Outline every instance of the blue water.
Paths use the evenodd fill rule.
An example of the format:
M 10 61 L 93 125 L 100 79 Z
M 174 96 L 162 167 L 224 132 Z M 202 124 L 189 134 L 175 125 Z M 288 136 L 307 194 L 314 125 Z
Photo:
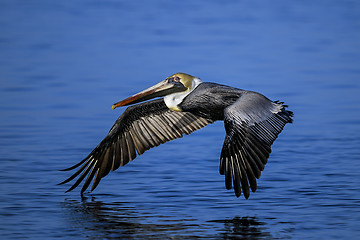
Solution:
M 354 239 L 360 234 L 360 2 L 355 0 L 337 1 L 187 1 L 131 1 L 99 0 L 49 1 L 41 0 L 27 1 L 5 0 L 0 2 L 0 233 L 2 239 L 109 239 L 113 238 L 134 239 L 187 239 L 191 238 L 234 239 Z M 219 157 L 224 135 L 223 123 L 215 123 L 191 135 L 150 150 L 126 166 L 107 176 L 94 192 L 81 199 L 78 190 L 64 194 L 69 185 L 55 185 L 69 176 L 67 172 L 57 171 L 77 162 L 87 155 L 105 135 L 123 109 L 110 111 L 113 103 L 154 84 L 179 71 L 189 73 L 205 80 L 260 92 L 271 99 L 285 101 L 295 113 L 294 124 L 286 126 L 273 146 L 273 152 L 258 184 L 258 191 L 247 200 L 235 197 L 233 192 L 225 190 L 223 177 L 218 174 Z

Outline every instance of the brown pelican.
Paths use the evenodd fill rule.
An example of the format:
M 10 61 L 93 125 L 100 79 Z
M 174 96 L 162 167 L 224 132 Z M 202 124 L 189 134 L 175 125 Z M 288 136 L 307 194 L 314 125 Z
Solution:
M 87 177 L 81 191 L 82 195 L 93 179 L 91 191 L 95 189 L 103 177 L 132 160 L 151 148 L 191 133 L 217 120 L 224 120 L 226 134 L 220 157 L 220 165 L 219 170 L 220 174 L 225 175 L 225 185 L 228 190 L 233 186 L 236 197 L 240 196 L 242 191 L 246 199 L 250 196 L 250 188 L 254 193 L 257 188 L 257 182 L 270 154 L 272 144 L 287 123 L 291 123 L 293 115 L 282 102 L 272 101 L 259 93 L 235 88 L 214 83 L 202 82 L 199 78 L 183 73 L 177 73 L 149 88 L 112 105 L 112 109 L 137 103 L 157 97 L 165 96 L 163 98 L 145 102 L 128 107 L 116 121 L 107 135 L 85 159 L 64 171 L 79 168 L 74 174 L 60 184 L 66 183 L 79 176 L 77 180 L 67 192 L 75 188 Z

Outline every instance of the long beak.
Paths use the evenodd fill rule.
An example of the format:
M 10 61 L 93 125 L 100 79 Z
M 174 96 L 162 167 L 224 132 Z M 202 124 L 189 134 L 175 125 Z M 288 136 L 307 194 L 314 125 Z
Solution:
M 112 109 L 119 107 L 137 103 L 151 99 L 157 97 L 161 97 L 167 95 L 171 93 L 178 92 L 186 90 L 186 86 L 185 88 L 181 83 L 169 83 L 167 79 L 166 79 L 155 85 L 136 94 L 116 103 L 112 105 Z

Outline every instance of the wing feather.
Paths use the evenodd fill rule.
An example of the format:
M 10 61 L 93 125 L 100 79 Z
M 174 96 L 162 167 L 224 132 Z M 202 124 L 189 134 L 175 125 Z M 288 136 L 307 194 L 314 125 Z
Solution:
M 87 189 L 91 182 L 95 174 L 99 169 L 98 165 L 99 165 L 97 159 L 92 166 L 90 172 L 88 176 L 87 174 L 87 178 L 81 190 L 81 194 L 82 193 Z M 84 173 L 84 177 L 86 176 Z
M 87 165 L 83 165 L 85 168 L 86 166 L 86 168 L 81 175 L 73 185 L 73 186 L 66 191 L 67 192 L 71 191 L 78 186 L 81 182 L 86 176 L 91 169 L 93 165 L 92 161 L 91 163 Z M 74 176 L 76 176 L 75 173 Z
M 240 186 L 241 186 L 240 182 L 242 178 L 241 177 L 241 171 L 240 164 L 237 153 L 233 152 L 234 151 L 233 148 L 231 154 L 233 155 L 230 157 L 231 161 L 232 170 L 233 180 L 234 191 L 236 196 L 239 197 L 241 194 L 241 190 Z
M 154 134 L 151 130 L 146 127 L 142 121 L 140 121 L 138 122 L 142 132 L 149 143 L 150 148 L 157 146 L 160 144 L 156 138 L 155 138 Z
M 113 143 L 114 150 L 113 155 L 113 161 L 111 171 L 114 171 L 119 167 L 122 160 L 121 147 L 119 144 L 120 140 L 120 136 L 118 136 L 117 139 L 118 140 Z
M 239 197 L 242 191 L 246 199 L 250 196 L 250 191 L 255 192 L 257 188 L 257 184 L 256 179 L 260 178 L 261 172 L 264 168 L 271 151 L 271 146 L 279 134 L 287 123 L 291 123 L 293 115 L 291 111 L 286 110 L 287 106 L 279 102 L 273 102 L 262 95 L 254 92 L 246 92 L 234 103 L 225 109 L 224 116 L 224 120 L 226 135 L 221 153 L 219 170 L 220 174 L 225 175 L 225 185 L 227 189 L 231 189 L 231 176 L 233 181 L 235 195 Z
M 66 183 L 80 176 L 68 191 L 73 190 L 87 177 L 81 190 L 81 194 L 87 189 L 92 182 L 91 192 L 95 189 L 104 176 L 122 166 L 135 159 L 137 154 L 140 155 L 146 151 L 161 144 L 181 137 L 185 134 L 189 134 L 213 122 L 212 120 L 207 119 L 200 117 L 188 112 L 176 112 L 168 109 L 163 100 L 159 99 L 143 103 L 128 107 L 124 112 L 117 120 L 107 135 L 87 157 L 75 165 L 65 170 L 70 170 L 79 168 L 74 174 L 60 184 Z

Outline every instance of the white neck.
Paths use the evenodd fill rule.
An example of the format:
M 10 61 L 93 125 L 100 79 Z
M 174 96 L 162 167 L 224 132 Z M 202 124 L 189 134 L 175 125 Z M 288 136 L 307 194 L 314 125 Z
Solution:
M 202 83 L 202 82 L 199 78 L 195 78 L 192 80 L 192 84 L 191 88 L 183 92 L 179 92 L 171 94 L 164 96 L 164 99 L 165 103 L 169 109 L 171 109 L 175 111 L 181 111 L 181 110 L 178 106 L 188 94 L 190 94 L 198 85 Z

